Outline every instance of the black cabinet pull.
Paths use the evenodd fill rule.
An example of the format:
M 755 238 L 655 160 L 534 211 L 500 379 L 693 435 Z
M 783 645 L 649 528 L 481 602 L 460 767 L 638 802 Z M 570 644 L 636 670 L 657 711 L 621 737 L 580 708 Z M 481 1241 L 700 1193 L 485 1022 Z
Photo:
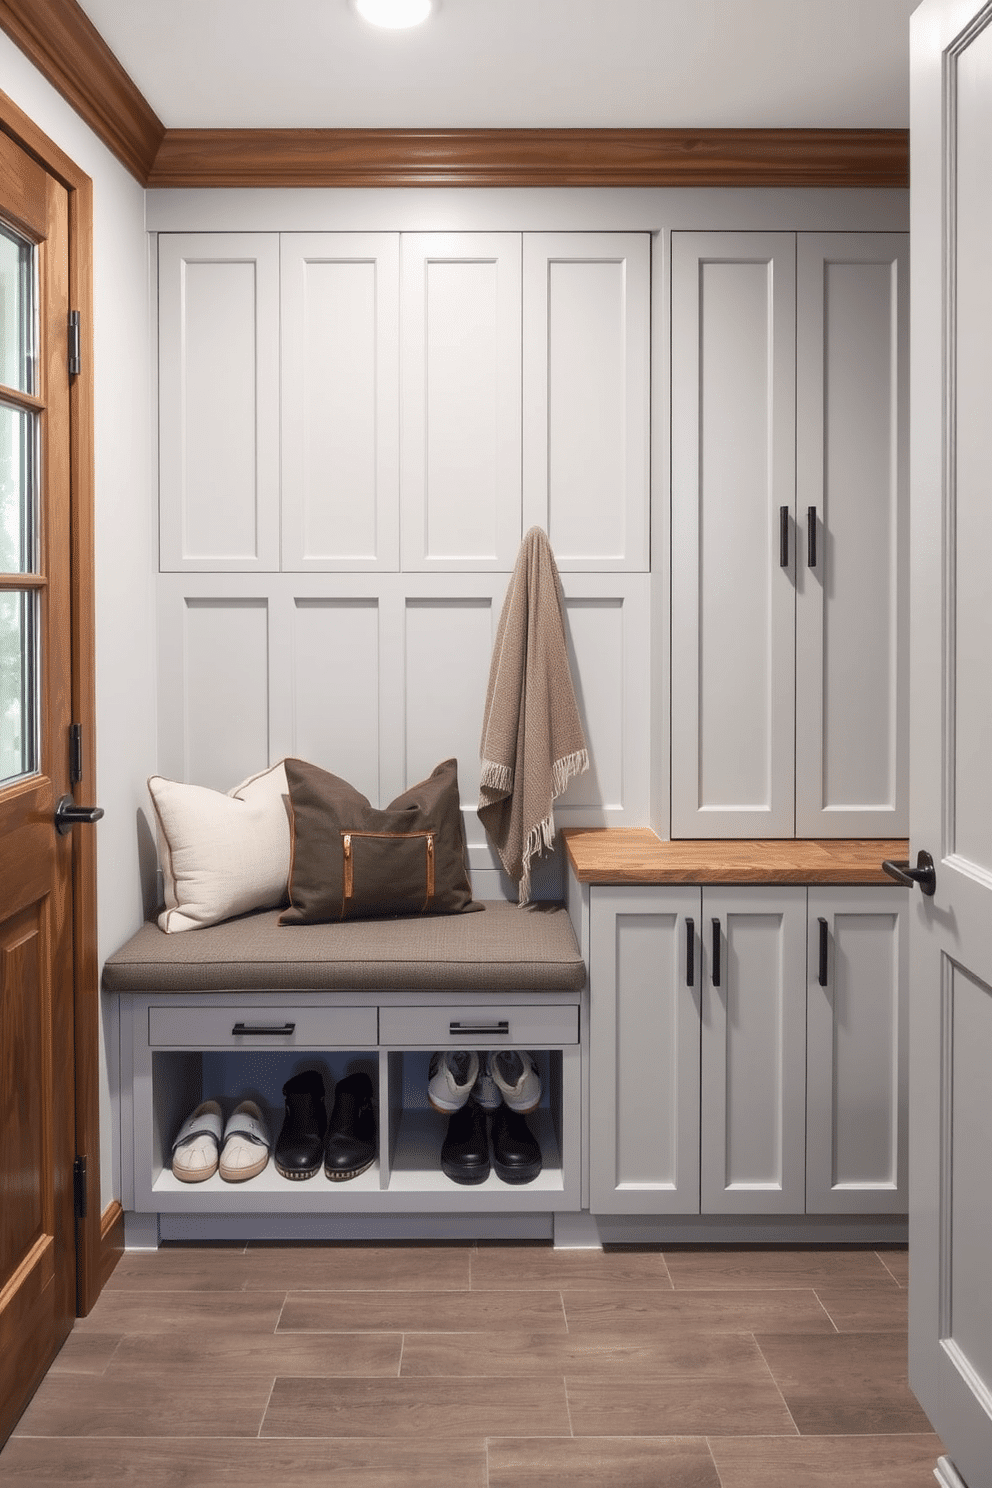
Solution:
M 789 506 L 780 506 L 780 567 L 787 568 L 789 564 Z
M 713 986 L 719 986 L 721 982 L 721 928 L 719 918 L 714 917 L 712 921 L 713 943 L 712 970 L 712 980 Z
M 817 506 L 809 506 L 807 513 L 807 562 L 809 568 L 815 569 L 817 565 Z
M 449 1036 L 482 1035 L 509 1036 L 510 1030 L 508 1020 L 497 1020 L 488 1022 L 476 1021 L 470 1022 L 449 1021 Z
M 686 917 L 686 985 L 692 987 L 694 983 L 694 919 Z
M 295 1022 L 287 1022 L 281 1025 L 267 1024 L 251 1024 L 243 1022 L 236 1022 L 232 1028 L 232 1035 L 263 1036 L 291 1036 L 295 1030 Z
M 819 947 L 818 982 L 821 987 L 826 987 L 828 983 L 828 921 L 821 915 L 818 919 L 819 929 Z

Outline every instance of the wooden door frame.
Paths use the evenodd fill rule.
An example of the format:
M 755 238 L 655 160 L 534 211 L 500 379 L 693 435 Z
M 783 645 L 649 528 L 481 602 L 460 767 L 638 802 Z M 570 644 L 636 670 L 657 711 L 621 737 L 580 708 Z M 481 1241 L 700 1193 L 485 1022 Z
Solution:
M 79 799 L 90 803 L 96 799 L 95 612 L 94 532 L 94 415 L 92 342 L 93 193 L 91 179 L 1 91 L 0 130 L 66 188 L 69 202 L 69 290 L 71 307 L 80 311 L 83 343 L 82 371 L 70 381 L 70 485 L 71 531 L 72 718 L 83 730 L 83 775 L 78 788 Z M 96 835 L 91 829 L 72 833 L 74 1052 L 76 1153 L 86 1155 L 86 1217 L 76 1222 L 77 1314 L 88 1314 L 123 1247 L 123 1215 L 119 1204 L 111 1204 L 103 1216 L 100 1209 L 99 1055 L 100 1006 L 97 925 Z

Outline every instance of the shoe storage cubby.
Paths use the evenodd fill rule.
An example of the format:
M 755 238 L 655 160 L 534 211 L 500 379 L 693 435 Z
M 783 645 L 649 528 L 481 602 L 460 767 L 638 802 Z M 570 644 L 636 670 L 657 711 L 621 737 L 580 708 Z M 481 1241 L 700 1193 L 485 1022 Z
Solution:
M 137 1213 L 225 1215 L 542 1212 L 580 1209 L 581 1050 L 579 993 L 502 996 L 498 1006 L 481 992 L 445 1001 L 444 994 L 392 994 L 349 1006 L 325 994 L 298 994 L 282 1001 L 267 994 L 215 993 L 184 997 L 120 994 L 123 1204 Z M 242 1183 L 225 1182 L 217 1173 L 201 1183 L 181 1182 L 171 1171 L 172 1141 L 186 1117 L 205 1099 L 218 1099 L 226 1118 L 242 1099 L 255 1100 L 267 1118 L 274 1149 L 284 1117 L 283 1084 L 305 1069 L 321 1073 L 329 1116 L 337 1080 L 360 1071 L 370 1075 L 377 1098 L 378 1156 L 373 1166 L 350 1181 L 330 1182 L 321 1170 L 311 1179 L 296 1181 L 280 1176 L 271 1157 L 263 1173 Z M 483 1184 L 459 1184 L 441 1172 L 440 1155 L 449 1119 L 429 1106 L 427 1091 L 430 1054 L 444 1048 L 495 1049 L 524 1048 L 535 1057 L 541 1079 L 541 1103 L 525 1120 L 541 1148 L 542 1170 L 530 1183 L 506 1183 L 493 1170 Z

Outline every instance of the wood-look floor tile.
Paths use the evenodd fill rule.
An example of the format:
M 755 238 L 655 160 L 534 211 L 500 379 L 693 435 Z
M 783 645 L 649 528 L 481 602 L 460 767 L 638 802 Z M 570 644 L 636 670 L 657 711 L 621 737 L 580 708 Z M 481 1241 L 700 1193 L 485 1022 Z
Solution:
M 630 1341 L 679 1329 L 697 1332 L 748 1333 L 763 1332 L 835 1335 L 835 1329 L 812 1289 L 775 1291 L 756 1289 L 737 1291 L 719 1289 L 696 1291 L 646 1291 L 618 1288 L 581 1291 L 561 1291 L 570 1333 L 595 1331 Z
M 908 1292 L 904 1289 L 848 1288 L 816 1287 L 816 1296 L 839 1332 L 908 1332 Z
M 566 1375 L 566 1386 L 573 1431 L 576 1436 L 653 1436 L 787 1434 L 796 1428 L 774 1380 L 766 1373 L 760 1378 L 727 1375 L 720 1379 L 686 1376 L 656 1379 L 621 1377 L 592 1379 Z
M 551 1244 L 490 1247 L 481 1246 L 471 1259 L 471 1285 L 473 1289 L 578 1288 L 612 1286 L 628 1286 L 672 1290 L 672 1283 L 661 1251 L 581 1250 L 555 1250 Z
M 468 1245 L 327 1245 L 295 1246 L 252 1246 L 245 1256 L 246 1285 L 249 1289 L 318 1291 L 323 1290 L 467 1290 L 470 1283 L 470 1257 L 474 1248 Z
M 394 1376 L 398 1374 L 403 1339 L 401 1333 L 276 1333 L 241 1330 L 216 1333 L 126 1335 L 109 1369 L 115 1374 L 126 1370 L 209 1367 L 238 1375 L 268 1375 L 353 1376 Z
M 486 1488 L 485 1446 L 448 1443 L 421 1444 L 410 1440 L 335 1440 L 332 1456 L 325 1442 L 246 1439 L 161 1440 L 37 1439 L 14 1437 L 0 1453 L 0 1481 L 8 1488 L 65 1488 L 69 1485 L 123 1488 L 434 1488 L 449 1482 L 461 1488 Z
M 508 1420 L 524 1435 L 570 1435 L 570 1425 L 562 1379 L 549 1379 L 537 1390 L 532 1379 L 445 1379 L 345 1380 L 277 1379 L 262 1427 L 261 1436 L 316 1437 L 407 1437 L 421 1440 L 474 1442 L 505 1431 Z
M 687 1488 L 722 1488 L 706 1441 L 697 1438 L 631 1439 L 592 1438 L 572 1439 L 517 1439 L 504 1437 L 489 1440 L 489 1488 L 517 1488 L 524 1482 L 528 1488 L 561 1488 L 565 1483 L 576 1488 Z
M 784 1397 L 801 1435 L 846 1435 L 930 1432 L 930 1424 L 907 1384 L 907 1337 L 897 1333 L 853 1333 L 805 1337 L 757 1334 L 757 1342 Z
M 50 1373 L 102 1374 L 114 1355 L 123 1337 L 120 1332 L 84 1332 L 74 1328 L 50 1368 Z
M 100 1376 L 48 1375 L 15 1430 L 18 1436 L 104 1436 L 127 1437 L 164 1436 L 257 1436 L 272 1385 L 272 1377 L 224 1376 L 215 1370 L 176 1368 Z
M 687 1330 L 664 1333 L 660 1330 L 649 1340 L 586 1332 L 565 1335 L 534 1332 L 500 1332 L 452 1334 L 405 1334 L 400 1376 L 529 1375 L 539 1377 L 580 1375 L 605 1379 L 622 1372 L 648 1377 L 683 1376 L 727 1378 L 732 1375 L 768 1379 L 768 1367 L 750 1333 L 698 1335 Z
M 245 1287 L 245 1246 L 168 1244 L 155 1251 L 124 1252 L 108 1282 L 105 1291 L 237 1291 Z
M 712 1439 L 710 1447 L 720 1473 L 721 1488 L 806 1488 L 845 1488 L 854 1483 L 860 1488 L 934 1488 L 933 1469 L 944 1449 L 938 1437 L 931 1434 L 900 1436 L 859 1436 L 820 1438 Z
M 414 1291 L 374 1293 L 289 1293 L 279 1324 L 279 1331 L 485 1332 L 520 1329 L 523 1325 L 536 1331 L 566 1333 L 566 1324 L 560 1295 L 557 1291 L 535 1292 L 464 1293 Z
M 752 1247 L 740 1249 L 716 1247 L 699 1247 L 665 1251 L 665 1258 L 675 1288 L 761 1288 L 816 1287 L 820 1285 L 892 1287 L 896 1282 L 875 1251 L 862 1249 Z
M 908 1287 L 909 1281 L 909 1255 L 907 1246 L 902 1248 L 884 1249 L 877 1252 L 881 1262 L 892 1274 L 901 1287 Z
M 188 1293 L 124 1291 L 105 1292 L 87 1317 L 76 1321 L 76 1329 L 81 1332 L 102 1332 L 140 1333 L 221 1331 L 241 1327 L 256 1331 L 268 1329 L 274 1330 L 285 1300 L 283 1292 Z

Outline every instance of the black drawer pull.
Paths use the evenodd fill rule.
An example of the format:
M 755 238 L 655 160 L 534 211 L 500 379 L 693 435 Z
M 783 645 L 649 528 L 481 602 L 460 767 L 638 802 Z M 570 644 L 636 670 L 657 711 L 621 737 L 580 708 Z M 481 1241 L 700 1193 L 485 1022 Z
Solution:
M 819 932 L 818 982 L 821 987 L 826 987 L 828 983 L 828 923 L 826 918 L 818 916 Z
M 817 565 L 817 506 L 809 506 L 807 513 L 807 561 L 809 569 L 815 569 Z
M 694 986 L 694 919 L 686 917 L 686 986 Z
M 288 1022 L 280 1025 L 268 1024 L 250 1024 L 243 1022 L 236 1022 L 232 1029 L 232 1035 L 263 1036 L 288 1036 L 293 1034 L 295 1030 L 295 1022 Z
M 780 506 L 780 566 L 786 569 L 789 565 L 789 506 Z
M 712 983 L 715 987 L 721 985 L 721 928 L 719 918 L 714 917 L 712 921 L 713 943 L 712 972 Z
M 509 1020 L 501 1020 L 488 1023 L 463 1023 L 459 1021 L 449 1021 L 449 1034 L 455 1036 L 478 1035 L 486 1035 L 509 1036 Z

